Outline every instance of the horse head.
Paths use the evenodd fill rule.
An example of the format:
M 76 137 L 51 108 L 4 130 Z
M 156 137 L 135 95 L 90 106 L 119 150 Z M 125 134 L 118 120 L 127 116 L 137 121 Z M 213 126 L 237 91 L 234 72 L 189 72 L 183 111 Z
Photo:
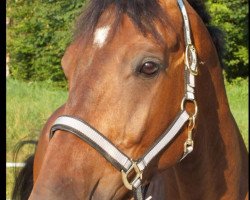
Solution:
M 124 185 L 120 173 L 109 161 L 110 155 L 103 157 L 92 142 L 85 142 L 74 134 L 70 134 L 70 129 L 57 129 L 49 139 L 49 129 L 59 115 L 70 116 L 83 121 L 89 130 L 98 132 L 118 149 L 134 161 L 140 159 L 170 125 L 175 122 L 177 114 L 183 109 L 189 115 L 171 141 L 157 154 L 143 171 L 142 184 L 147 185 L 155 172 L 169 168 L 179 162 L 183 155 L 184 144 L 189 136 L 188 127 L 188 120 L 196 108 L 196 101 L 182 101 L 185 94 L 185 66 L 187 39 L 185 34 L 188 27 L 184 27 L 183 14 L 177 1 L 154 0 L 150 1 L 104 1 L 92 1 L 83 16 L 79 18 L 77 30 L 73 41 L 67 49 L 62 59 L 62 66 L 69 83 L 69 96 L 65 104 L 51 121 L 41 136 L 37 151 L 42 153 L 36 155 L 35 164 L 34 186 L 30 199 L 127 199 L 132 198 L 132 194 Z M 197 52 L 198 62 L 202 61 L 211 66 L 218 65 L 219 61 L 215 48 L 206 27 L 194 9 L 185 0 L 185 6 L 190 23 L 191 37 Z M 205 69 L 199 69 L 203 74 Z M 198 100 L 202 98 L 198 95 Z

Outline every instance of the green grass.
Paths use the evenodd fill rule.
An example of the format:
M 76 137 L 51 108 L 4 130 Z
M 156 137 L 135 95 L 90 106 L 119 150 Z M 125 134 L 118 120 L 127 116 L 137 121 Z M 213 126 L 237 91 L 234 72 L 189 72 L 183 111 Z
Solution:
M 248 137 L 248 110 L 248 79 L 244 79 L 238 78 L 231 83 L 226 82 L 226 89 L 230 107 L 232 113 L 237 123 L 246 145 L 248 150 L 249 150 Z
M 54 110 L 65 102 L 67 98 L 67 91 L 53 88 L 50 83 L 42 82 L 44 83 L 25 83 L 17 80 L 7 79 L 7 151 L 7 162 L 13 162 L 13 151 L 16 143 L 21 140 L 32 138 L 37 139 L 40 131 L 48 118 L 54 111 Z M 226 83 L 226 87 L 231 110 L 235 118 L 248 148 L 248 80 L 237 79 L 232 84 Z M 13 168 L 8 168 L 7 173 L 7 190 L 6 192 L 7 198 L 10 198 L 12 187 L 14 181 L 13 174 Z M 22 162 L 29 153 L 33 151 L 33 147 L 25 147 L 21 152 L 18 161 Z
M 50 83 L 43 82 L 39 83 L 27 83 L 11 79 L 7 79 L 7 109 L 7 125 L 6 123 L 7 131 L 6 137 L 7 143 L 7 153 L 6 151 L 7 162 L 13 162 L 13 151 L 17 142 L 21 140 L 35 138 L 33 139 L 37 139 L 42 128 L 48 118 L 53 112 L 54 110 L 65 102 L 67 98 L 67 92 L 63 90 L 59 90 L 52 87 Z M 8 199 L 11 195 L 12 186 L 14 178 L 13 177 L 13 168 L 8 168 L 7 173 L 7 186 L 6 195 Z M 22 162 L 29 153 L 33 151 L 32 146 L 26 147 L 21 151 L 17 160 L 18 161 Z
M 8 79 L 7 82 L 7 146 L 7 160 L 11 160 L 11 153 L 16 142 L 22 139 L 29 138 L 37 138 L 40 131 L 41 131 L 42 127 L 52 112 L 66 101 L 67 95 L 66 91 L 56 89 L 48 86 L 50 85 L 44 82 L 40 83 L 28 83 L 22 82 L 15 80 Z

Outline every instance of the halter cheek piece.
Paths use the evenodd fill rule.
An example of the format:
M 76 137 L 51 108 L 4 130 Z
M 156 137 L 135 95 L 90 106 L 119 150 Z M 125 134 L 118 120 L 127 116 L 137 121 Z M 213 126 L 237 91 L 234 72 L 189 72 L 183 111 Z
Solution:
M 195 77 L 197 74 L 197 61 L 196 52 L 191 40 L 189 23 L 186 10 L 182 0 L 177 0 L 184 20 L 184 33 L 186 49 L 185 52 L 185 94 L 181 104 L 181 109 L 174 120 L 168 128 L 154 143 L 148 151 L 138 160 L 134 160 L 130 158 L 122 152 L 111 142 L 103 135 L 90 125 L 80 119 L 69 116 L 59 116 L 54 123 L 51 129 L 50 138 L 51 139 L 56 130 L 62 130 L 67 131 L 77 136 L 97 150 L 102 156 L 121 172 L 123 182 L 126 188 L 134 191 L 134 198 L 137 200 L 143 200 L 142 179 L 143 171 L 154 158 L 172 141 L 187 121 L 189 121 L 188 126 L 188 137 L 184 144 L 184 152 L 181 160 L 191 153 L 193 149 L 192 131 L 195 125 L 196 116 L 198 110 L 194 95 L 195 81 Z M 185 108 L 185 104 L 188 100 L 194 104 L 195 110 L 191 117 Z M 133 171 L 134 177 L 130 177 Z

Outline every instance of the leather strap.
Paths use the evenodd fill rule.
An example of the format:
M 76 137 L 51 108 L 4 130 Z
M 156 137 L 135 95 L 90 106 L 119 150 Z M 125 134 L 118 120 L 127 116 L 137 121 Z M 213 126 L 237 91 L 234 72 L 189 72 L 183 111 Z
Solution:
M 192 43 L 191 37 L 191 33 L 189 23 L 187 12 L 185 6 L 183 2 L 183 0 L 177 0 L 180 10 L 181 11 L 184 22 L 184 34 L 186 46 L 189 45 L 193 44 Z
M 105 136 L 85 122 L 77 118 L 68 116 L 59 116 L 54 123 L 51 129 L 50 138 L 52 138 L 56 130 L 63 130 L 72 133 L 80 138 L 89 144 L 101 154 L 119 170 L 119 171 L 124 170 L 125 172 L 129 170 L 133 163 L 131 159 L 126 155 L 119 150 L 115 145 L 108 140 Z M 153 145 L 142 157 L 142 158 L 135 162 L 141 171 L 143 171 L 153 158 L 161 152 L 172 140 L 187 121 L 188 121 L 189 117 L 188 113 L 184 110 L 178 114 L 176 118 L 171 124 L 170 126 Z
M 105 136 L 85 122 L 75 117 L 65 116 L 59 116 L 61 117 L 57 118 L 53 125 L 51 129 L 50 137 L 51 139 L 53 135 L 56 130 L 62 130 L 67 131 L 74 134 L 86 142 L 99 152 L 120 171 L 122 170 L 127 171 L 132 165 L 132 163 L 130 159 L 123 153 L 112 144 Z
M 138 167 L 141 172 L 141 174 L 148 164 L 172 141 L 183 126 L 188 120 L 190 115 L 184 110 L 177 115 L 176 119 L 172 122 L 170 126 L 144 155 L 138 161 L 134 161 L 127 156 L 123 153 L 112 143 L 103 135 L 98 131 L 85 122 L 77 118 L 68 116 L 61 116 L 57 118 L 53 125 L 51 129 L 50 135 L 50 139 L 52 138 L 56 130 L 62 130 L 67 131 L 75 135 L 85 141 L 100 153 L 104 157 L 111 163 L 120 171 L 128 172 L 134 164 Z M 142 179 L 138 176 L 130 184 L 132 185 L 132 189 L 137 200 L 142 200 Z
M 185 6 L 182 0 L 177 0 L 179 6 L 182 14 L 184 26 L 184 36 L 186 48 L 185 53 L 185 80 L 184 78 L 185 84 L 185 99 L 193 101 L 195 98 L 194 92 L 195 84 L 195 77 L 198 73 L 197 64 L 197 56 L 195 48 L 192 43 L 190 27 L 187 12 Z
M 143 200 L 144 199 L 143 194 L 143 190 L 142 185 L 140 185 L 136 188 L 133 188 L 133 192 L 134 198 L 136 200 Z
M 173 140 L 176 135 L 187 121 L 188 121 L 189 117 L 188 113 L 184 110 L 179 113 L 175 119 L 171 124 L 169 127 L 154 144 L 142 157 L 138 162 L 137 166 L 138 166 L 141 171 L 143 171 L 152 160 Z

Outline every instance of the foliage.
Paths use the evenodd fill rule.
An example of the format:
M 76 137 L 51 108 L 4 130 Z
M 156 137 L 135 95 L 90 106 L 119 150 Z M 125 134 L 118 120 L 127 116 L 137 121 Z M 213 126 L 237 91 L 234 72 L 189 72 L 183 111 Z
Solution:
M 10 56 L 10 62 L 9 64 L 11 77 L 18 79 L 29 81 L 40 81 L 48 79 L 60 85 L 65 86 L 66 81 L 62 70 L 61 69 L 60 61 L 67 45 L 70 41 L 73 31 L 73 27 L 76 16 L 80 13 L 81 7 L 86 4 L 87 0 L 74 0 L 70 1 L 60 0 L 7 0 L 7 15 L 10 19 L 10 23 L 7 30 L 7 51 Z M 226 51 L 224 60 L 226 72 L 226 76 L 228 80 L 238 77 L 248 77 L 248 0 L 205 0 L 209 11 L 212 17 L 212 24 L 217 26 L 223 29 L 225 33 L 226 45 Z
M 80 9 L 85 2 L 85 0 L 74 0 L 70 1 L 58 0 L 7 0 L 7 15 L 10 19 L 10 24 L 7 31 L 7 52 L 9 52 L 10 58 L 10 75 L 15 78 L 30 81 L 40 81 L 48 79 L 61 84 L 61 85 L 65 85 L 65 78 L 61 68 L 60 61 L 67 45 L 70 41 L 73 31 L 73 23 L 77 14 L 79 13 Z
M 213 25 L 220 27 L 225 33 L 226 49 L 224 60 L 227 80 L 232 81 L 230 80 L 239 77 L 248 77 L 248 50 L 249 46 L 248 41 L 249 36 L 248 29 L 248 0 L 206 0 L 207 6 L 210 13 L 212 17 L 212 21 Z

